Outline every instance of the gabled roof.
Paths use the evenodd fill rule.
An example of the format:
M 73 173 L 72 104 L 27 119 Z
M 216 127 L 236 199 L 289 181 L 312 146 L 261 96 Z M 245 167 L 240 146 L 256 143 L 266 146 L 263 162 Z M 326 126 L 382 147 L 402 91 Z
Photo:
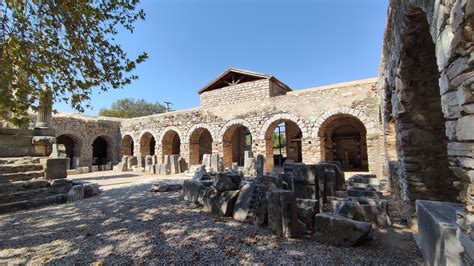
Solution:
M 278 79 L 271 75 L 261 73 L 235 68 L 230 68 L 224 72 L 197 92 L 200 94 L 204 92 L 242 83 L 244 82 L 253 81 L 261 79 L 268 79 L 273 81 L 277 83 L 288 91 L 292 91 L 287 85 L 280 81 Z

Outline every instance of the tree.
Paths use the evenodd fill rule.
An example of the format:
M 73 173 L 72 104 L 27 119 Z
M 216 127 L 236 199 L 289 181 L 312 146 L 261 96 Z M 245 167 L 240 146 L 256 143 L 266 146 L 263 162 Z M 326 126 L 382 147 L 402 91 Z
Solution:
M 274 150 L 278 150 L 281 148 L 285 148 L 286 146 L 286 138 L 284 133 L 279 135 L 277 132 L 274 132 L 272 136 L 273 144 L 273 148 Z
M 29 109 L 36 110 L 43 91 L 49 91 L 52 95 L 52 102 L 65 102 L 80 113 L 90 106 L 90 96 L 94 89 L 105 91 L 111 88 L 118 89 L 129 84 L 138 77 L 131 73 L 138 64 L 147 59 L 145 51 L 134 59 L 130 59 L 120 45 L 115 43 L 115 37 L 121 27 L 133 34 L 135 21 L 145 19 L 144 10 L 135 8 L 140 0 L 81 0 L 59 1 L 37 0 L 0 0 L 0 63 L 0 117 L 16 124 L 23 124 L 27 122 L 27 113 Z
M 125 98 L 117 101 L 113 103 L 111 108 L 109 109 L 104 108 L 100 110 L 99 115 L 113 117 L 130 118 L 151 115 L 159 113 L 163 113 L 167 111 L 167 107 L 159 103 L 149 103 L 142 99 L 138 100 L 133 99 L 129 98 Z

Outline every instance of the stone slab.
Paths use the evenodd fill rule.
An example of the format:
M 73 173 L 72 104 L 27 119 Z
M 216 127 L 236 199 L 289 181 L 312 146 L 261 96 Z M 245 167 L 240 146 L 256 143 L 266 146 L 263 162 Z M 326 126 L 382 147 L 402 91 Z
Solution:
M 420 200 L 416 200 L 416 210 L 418 221 L 418 236 L 416 237 L 417 243 L 428 265 L 461 265 L 460 253 L 464 250 L 456 236 L 457 225 L 456 224 L 456 211 L 463 210 L 463 205 L 455 203 Z

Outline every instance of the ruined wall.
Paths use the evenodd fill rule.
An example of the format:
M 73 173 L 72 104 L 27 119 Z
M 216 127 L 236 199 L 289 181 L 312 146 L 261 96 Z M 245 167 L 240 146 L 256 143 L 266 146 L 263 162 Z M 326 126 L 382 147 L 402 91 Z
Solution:
M 414 201 L 419 198 L 448 201 L 460 200 L 466 204 L 466 213 L 458 215 L 459 237 L 466 250 L 464 257 L 466 265 L 472 265 L 474 256 L 472 246 L 474 242 L 473 230 L 474 212 L 474 183 L 474 142 L 474 80 L 473 71 L 474 59 L 472 50 L 474 18 L 474 2 L 464 0 L 420 1 L 411 1 L 391 0 L 384 42 L 383 57 L 380 80 L 384 105 L 384 126 L 387 136 L 395 134 L 395 138 L 386 137 L 396 141 L 398 160 L 397 173 L 391 173 L 397 186 L 398 197 L 405 219 L 409 220 Z M 394 158 L 389 153 L 387 158 Z
M 135 144 L 135 154 L 140 153 L 137 144 L 145 132 L 151 133 L 156 139 L 156 151 L 159 156 L 162 152 L 161 144 L 164 135 L 169 131 L 175 131 L 181 139 L 181 156 L 189 161 L 189 143 L 192 133 L 199 128 L 205 128 L 210 132 L 213 140 L 212 145 L 212 151 L 223 156 L 223 136 L 228 129 L 236 125 L 241 125 L 247 127 L 252 135 L 252 151 L 256 154 L 266 154 L 266 144 L 265 133 L 272 124 L 288 121 L 294 122 L 300 129 L 302 133 L 302 161 L 308 163 L 315 163 L 321 159 L 320 142 L 318 135 L 320 125 L 329 118 L 343 113 L 358 120 L 366 127 L 368 152 L 369 170 L 375 173 L 382 178 L 383 150 L 383 135 L 378 118 L 378 104 L 376 79 L 351 82 L 311 89 L 292 91 L 285 95 L 216 106 L 203 106 L 199 108 L 125 120 L 121 124 L 122 137 L 129 134 L 133 139 Z
M 56 138 L 62 135 L 70 137 L 74 141 L 75 151 L 75 157 L 77 157 L 77 166 L 91 166 L 93 162 L 93 154 L 92 145 L 95 139 L 100 136 L 104 138 L 107 142 L 107 160 L 114 163 L 120 161 L 121 155 L 121 142 L 120 123 L 121 119 L 114 118 L 96 117 L 64 113 L 54 114 L 51 121 L 51 126 L 55 131 Z

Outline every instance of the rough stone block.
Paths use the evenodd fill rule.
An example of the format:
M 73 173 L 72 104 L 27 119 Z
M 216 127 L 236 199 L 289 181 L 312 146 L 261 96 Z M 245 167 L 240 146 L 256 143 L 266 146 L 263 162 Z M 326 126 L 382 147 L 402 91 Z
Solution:
M 278 189 L 274 189 L 269 192 L 268 197 L 268 215 L 269 227 L 273 234 L 279 237 L 297 237 L 299 236 L 297 228 L 296 200 L 294 196 L 294 192 L 288 190 Z
M 220 215 L 225 216 L 232 216 L 233 214 L 233 210 L 240 191 L 238 190 L 234 190 L 236 191 L 226 191 L 221 193 L 221 196 L 219 200 L 219 205 Z
M 99 166 L 97 165 L 92 165 L 91 170 L 91 172 L 95 172 L 99 171 Z
M 456 133 L 457 139 L 462 141 L 465 140 L 474 140 L 474 115 L 467 115 L 469 116 L 464 116 L 459 119 L 456 124 Z
M 211 154 L 203 154 L 202 164 L 204 164 L 204 167 L 210 167 L 211 163 Z
M 84 187 L 81 183 L 81 185 L 76 185 L 72 186 L 72 187 L 67 194 L 67 202 L 71 202 L 79 200 L 84 198 L 85 192 Z
M 342 200 L 344 201 L 340 201 L 335 211 L 335 214 L 341 216 L 347 217 L 347 218 L 359 221 L 366 221 L 367 219 L 364 210 L 358 202 L 350 200 Z
M 180 173 L 182 173 L 188 170 L 188 165 L 185 159 L 181 157 L 179 157 L 178 161 L 179 165 Z
M 264 173 L 265 157 L 263 156 L 264 155 L 258 154 L 256 158 L 255 166 L 256 172 L 256 176 L 258 177 L 262 177 Z
M 90 169 L 87 165 L 86 167 L 82 167 L 82 173 L 89 173 L 90 171 Z
M 67 176 L 67 168 L 68 160 L 65 158 L 42 158 L 40 161 L 43 167 L 45 179 L 57 179 L 66 178 Z
M 99 185 L 95 183 L 88 183 L 83 185 L 84 187 L 84 197 L 87 198 L 99 195 L 101 191 L 100 190 Z
M 242 222 L 247 222 L 258 226 L 264 225 L 267 221 L 267 213 L 268 215 L 266 195 L 267 189 L 263 184 L 256 182 L 252 182 L 250 183 L 246 183 L 241 187 L 240 192 L 234 207 L 233 215 L 233 219 Z
M 456 211 L 463 210 L 463 206 L 460 204 L 445 202 L 441 202 L 422 200 L 416 200 L 416 211 L 418 219 L 418 234 L 417 243 L 425 259 L 429 265 L 461 265 L 460 254 L 463 250 L 456 236 L 457 225 L 456 224 Z
M 220 192 L 214 188 L 212 187 L 208 187 L 203 190 L 202 201 L 203 205 L 203 209 L 208 212 L 210 212 L 214 214 L 219 214 L 220 212 Z
M 138 165 L 138 158 L 135 156 L 130 156 L 129 158 L 128 156 L 127 163 L 127 170 L 132 170 L 132 167 Z
M 219 168 L 219 163 L 220 159 L 218 154 L 212 154 L 210 160 L 210 166 L 213 170 L 217 171 Z
M 216 177 L 214 185 L 215 187 L 218 191 L 226 191 L 237 190 L 239 187 L 240 180 L 240 176 L 238 175 L 233 174 L 229 173 L 218 173 Z
M 315 239 L 320 242 L 332 245 L 349 247 L 361 243 L 370 239 L 370 235 L 372 227 L 370 223 L 357 221 L 344 217 L 324 213 L 324 214 L 315 214 Z
M 193 203 L 198 203 L 198 199 L 201 194 L 202 194 L 204 187 L 204 186 L 201 182 L 193 180 L 184 180 L 183 185 L 183 189 L 182 193 L 183 193 L 184 200 Z
M 171 155 L 169 156 L 170 168 L 171 174 L 175 174 L 180 173 L 179 160 L 179 155 Z

